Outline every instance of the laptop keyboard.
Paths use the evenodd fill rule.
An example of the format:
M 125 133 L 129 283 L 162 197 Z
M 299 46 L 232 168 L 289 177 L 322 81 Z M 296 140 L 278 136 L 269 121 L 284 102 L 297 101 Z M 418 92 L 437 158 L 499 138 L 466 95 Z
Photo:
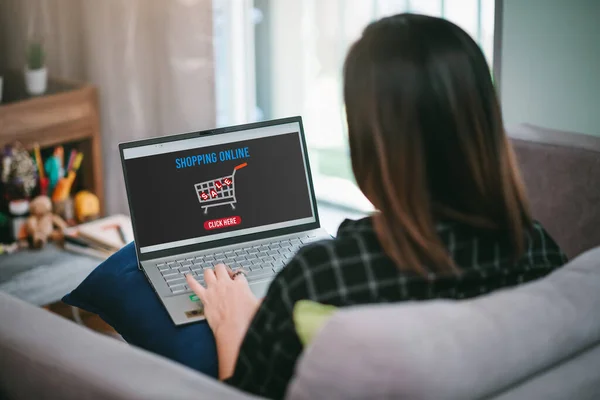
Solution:
M 192 257 L 188 257 L 166 262 L 157 263 L 157 267 L 162 275 L 173 294 L 180 294 L 190 291 L 184 276 L 191 273 L 199 283 L 205 285 L 203 271 L 208 268 L 213 269 L 217 264 L 224 263 L 234 270 L 242 268 L 246 271 L 246 277 L 249 283 L 260 281 L 271 278 L 282 269 L 302 245 L 316 240 L 316 235 L 311 234 L 286 239 L 273 241 L 251 246 L 242 246 L 236 249 L 230 249 L 226 251 Z

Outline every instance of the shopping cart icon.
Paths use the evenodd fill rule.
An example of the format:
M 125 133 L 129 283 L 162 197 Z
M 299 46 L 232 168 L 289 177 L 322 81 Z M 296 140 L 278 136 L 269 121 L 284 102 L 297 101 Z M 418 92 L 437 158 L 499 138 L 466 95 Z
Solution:
M 231 205 L 232 209 L 235 209 L 235 203 L 237 202 L 235 194 L 235 177 L 236 171 L 247 166 L 246 162 L 235 167 L 231 175 L 216 178 L 212 180 L 199 183 L 194 185 L 200 204 L 204 210 L 204 214 L 207 214 L 208 208 L 225 205 Z

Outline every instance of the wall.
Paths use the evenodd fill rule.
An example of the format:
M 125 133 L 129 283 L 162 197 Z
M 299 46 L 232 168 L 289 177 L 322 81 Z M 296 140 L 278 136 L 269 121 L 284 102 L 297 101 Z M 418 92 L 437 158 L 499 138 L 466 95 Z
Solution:
M 546 127 L 600 136 L 600 0 L 503 0 L 500 89 L 506 126 L 527 122 Z
M 0 68 L 7 68 L 21 70 L 25 64 L 25 58 L 28 36 L 31 31 L 44 37 L 44 45 L 46 52 L 46 64 L 54 76 L 67 77 L 78 81 L 84 78 L 84 66 L 80 50 L 83 45 L 82 35 L 81 6 L 79 0 L 0 0 Z
M 88 81 L 98 87 L 100 105 L 106 201 L 107 213 L 128 212 L 117 143 L 161 135 L 214 128 L 215 122 L 215 77 L 213 51 L 212 0 L 183 1 L 179 0 L 0 0 L 0 59 L 0 64 L 18 70 L 23 68 L 26 48 L 31 26 L 35 26 L 44 39 L 49 74 L 54 77 Z M 40 16 L 39 22 L 31 24 L 35 14 Z

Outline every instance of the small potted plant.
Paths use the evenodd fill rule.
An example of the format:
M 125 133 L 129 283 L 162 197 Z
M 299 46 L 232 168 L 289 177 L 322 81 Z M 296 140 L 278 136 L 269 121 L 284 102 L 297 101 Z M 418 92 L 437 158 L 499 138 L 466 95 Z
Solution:
M 26 56 L 25 78 L 27 90 L 30 95 L 40 95 L 46 92 L 47 84 L 47 69 L 45 63 L 45 52 L 41 40 L 32 40 L 28 46 Z

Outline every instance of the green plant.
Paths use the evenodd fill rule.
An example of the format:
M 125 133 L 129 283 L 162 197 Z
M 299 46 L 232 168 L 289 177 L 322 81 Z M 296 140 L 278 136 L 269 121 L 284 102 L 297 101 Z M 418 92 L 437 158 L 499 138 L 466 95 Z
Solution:
M 30 43 L 27 50 L 27 65 L 30 70 L 35 70 L 43 68 L 45 64 L 45 52 L 42 43 L 38 41 Z

